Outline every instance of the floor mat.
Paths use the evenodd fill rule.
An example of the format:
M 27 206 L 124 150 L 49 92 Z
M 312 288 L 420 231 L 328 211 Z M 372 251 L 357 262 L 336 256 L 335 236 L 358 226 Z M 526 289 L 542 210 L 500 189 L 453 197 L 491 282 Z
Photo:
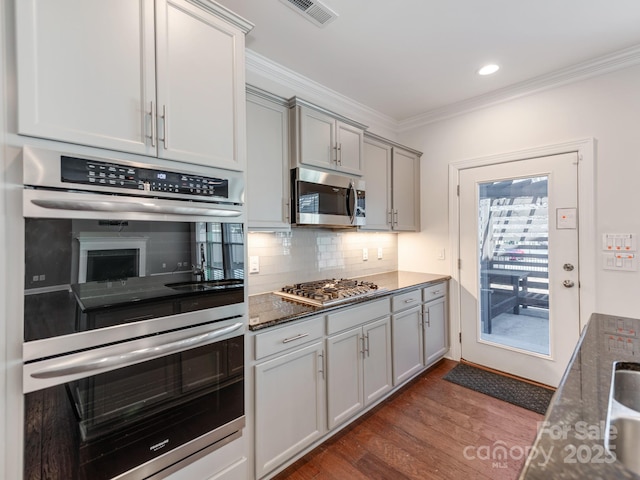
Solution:
M 464 364 L 459 364 L 443 377 L 445 380 L 496 398 L 541 414 L 545 414 L 554 392 L 549 389 Z

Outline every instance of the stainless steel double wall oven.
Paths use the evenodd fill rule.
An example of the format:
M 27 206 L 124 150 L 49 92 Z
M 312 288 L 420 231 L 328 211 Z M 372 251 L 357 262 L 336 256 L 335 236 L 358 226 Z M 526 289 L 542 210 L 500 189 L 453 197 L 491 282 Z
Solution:
M 122 160 L 73 155 L 26 146 L 23 151 L 25 239 L 24 354 L 23 380 L 25 397 L 24 477 L 55 479 L 160 478 L 240 436 L 244 423 L 244 336 L 246 313 L 244 281 L 243 176 L 238 173 L 158 160 L 151 165 Z

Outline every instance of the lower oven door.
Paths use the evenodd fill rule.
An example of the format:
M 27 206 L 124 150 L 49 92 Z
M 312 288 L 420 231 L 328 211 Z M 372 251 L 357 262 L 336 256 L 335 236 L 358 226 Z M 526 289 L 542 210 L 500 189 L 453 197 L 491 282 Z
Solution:
M 65 356 L 29 363 L 24 366 L 25 412 L 24 478 L 71 479 L 95 480 L 117 478 L 160 478 L 178 462 L 185 463 L 238 437 L 244 425 L 244 321 L 241 317 Z

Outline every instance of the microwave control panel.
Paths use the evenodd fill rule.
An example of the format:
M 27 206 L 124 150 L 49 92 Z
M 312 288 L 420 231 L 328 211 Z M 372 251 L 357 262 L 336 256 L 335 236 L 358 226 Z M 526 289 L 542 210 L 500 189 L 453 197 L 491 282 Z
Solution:
M 151 168 L 145 168 L 65 156 L 61 156 L 61 181 L 69 183 L 110 187 L 114 188 L 135 189 L 141 191 L 175 193 L 173 194 L 229 198 L 229 179 L 214 178 Z

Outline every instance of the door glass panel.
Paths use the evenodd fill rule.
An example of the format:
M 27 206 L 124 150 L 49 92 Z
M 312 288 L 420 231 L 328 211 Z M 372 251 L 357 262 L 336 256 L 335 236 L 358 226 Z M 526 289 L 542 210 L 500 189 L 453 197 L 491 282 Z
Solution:
M 478 235 L 479 257 L 480 340 L 534 353 L 548 355 L 550 351 L 549 340 L 548 235 L 549 228 L 548 205 L 548 177 L 543 176 L 484 183 L 479 184 L 479 230 Z

